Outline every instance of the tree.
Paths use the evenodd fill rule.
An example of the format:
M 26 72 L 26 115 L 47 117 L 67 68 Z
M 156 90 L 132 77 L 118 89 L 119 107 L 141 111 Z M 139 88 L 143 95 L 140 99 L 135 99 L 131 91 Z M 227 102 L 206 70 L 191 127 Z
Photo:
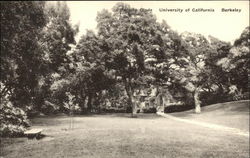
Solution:
M 65 69 L 63 73 L 63 68 L 61 67 L 67 68 L 67 63 L 68 65 L 69 60 L 67 56 L 67 52 L 71 49 L 71 45 L 76 43 L 74 38 L 77 32 L 78 28 L 78 26 L 73 27 L 70 22 L 70 14 L 69 9 L 66 3 L 67 2 L 61 2 L 51 3 L 47 2 L 45 8 L 45 12 L 47 16 L 48 21 L 46 25 L 47 26 L 43 28 L 43 37 L 42 41 L 43 45 L 46 49 L 45 48 L 48 62 L 49 60 L 49 66 L 52 71 L 55 72 L 63 74 L 65 71 Z
M 115 75 L 124 86 L 132 108 L 132 116 L 136 113 L 135 97 L 137 92 L 148 84 L 151 83 L 167 78 L 167 74 L 163 74 L 163 71 L 168 67 L 163 64 L 168 62 L 171 52 L 168 48 L 176 45 L 167 35 L 171 33 L 169 26 L 165 23 L 160 24 L 156 22 L 156 17 L 149 11 L 141 9 L 132 8 L 128 5 L 123 3 L 117 3 L 113 8 L 112 13 L 105 10 L 97 14 L 97 21 L 98 35 L 106 44 L 105 48 L 106 56 L 106 66 L 108 70 L 114 70 Z M 159 71 L 156 66 L 164 65 Z M 169 41 L 169 47 L 165 42 Z
M 234 85 L 238 88 L 236 89 L 239 93 L 243 93 L 248 92 L 248 79 L 249 79 L 248 75 L 250 71 L 249 69 L 250 63 L 250 58 L 249 60 L 250 55 L 249 51 L 250 41 L 249 26 L 248 25 L 243 31 L 239 38 L 235 40 L 233 47 L 229 50 L 229 52 L 226 57 L 223 58 L 217 62 L 217 65 L 221 66 L 224 71 L 229 74 L 230 74 L 229 78 L 230 80 L 229 82 L 232 87 Z
M 40 100 L 40 104 L 43 104 L 44 100 L 56 103 L 60 105 L 62 104 L 63 100 L 59 101 L 61 98 L 65 97 L 65 94 L 61 93 L 61 95 L 53 95 L 53 91 L 51 91 L 51 86 L 56 84 L 61 80 L 65 79 L 68 74 L 72 73 L 72 68 L 69 66 L 73 64 L 70 53 L 74 47 L 76 43 L 74 38 L 77 33 L 78 26 L 72 26 L 70 22 L 70 14 L 69 9 L 66 2 L 57 2 L 53 3 L 47 1 L 44 9 L 45 15 L 46 13 L 47 22 L 45 26 L 41 32 L 42 37 L 39 41 L 43 47 L 45 55 L 46 63 L 47 67 L 46 68 L 46 76 L 41 77 L 40 80 L 41 83 L 39 91 Z
M 186 32 L 181 35 L 186 44 L 187 54 L 186 55 L 181 57 L 182 61 L 183 60 L 182 64 L 177 64 L 172 66 L 173 71 L 172 72 L 172 73 L 175 77 L 176 81 L 180 83 L 189 91 L 193 93 L 193 95 L 195 106 L 195 110 L 196 114 L 201 112 L 201 108 L 200 93 L 205 90 L 203 90 L 205 84 L 208 82 L 207 77 L 207 71 L 205 67 L 205 64 L 206 54 L 210 52 L 211 50 L 210 45 L 207 39 L 203 36 L 199 34 L 194 34 Z M 183 64 L 184 61 L 185 64 Z
M 0 82 L 0 90 L 1 88 L 0 97 L 1 101 L 0 106 L 0 118 L 1 122 L 0 133 L 1 136 L 17 136 L 17 134 L 22 134 L 25 129 L 29 124 L 27 117 L 27 110 L 34 108 L 37 97 L 37 92 L 39 84 L 39 77 L 45 74 L 46 63 L 44 59 L 44 53 L 39 41 L 41 37 L 40 32 L 46 23 L 46 17 L 44 13 L 44 2 L 23 2 L 19 1 L 13 2 L 2 2 L 0 7 L 1 11 L 0 15 L 1 21 L 1 51 L 0 62 L 1 64 L 0 69 L 1 73 Z
M 112 77 L 108 75 L 107 71 L 105 70 L 104 55 L 102 52 L 103 42 L 91 31 L 87 31 L 86 35 L 83 35 L 74 49 L 71 54 L 72 59 L 71 63 L 72 73 L 70 73 L 66 76 L 67 84 L 65 84 L 67 91 L 69 91 L 76 96 L 76 99 L 81 107 L 83 113 L 85 109 L 85 101 L 87 98 L 87 111 L 90 112 L 93 108 L 93 103 L 99 104 L 99 100 L 102 94 L 102 91 L 108 89 L 113 83 Z
M 204 91 L 203 95 L 207 97 L 202 98 L 205 103 L 208 104 L 213 104 L 215 103 L 227 101 L 228 97 L 228 92 L 230 85 L 230 73 L 227 72 L 223 70 L 223 68 L 219 65 L 216 63 L 227 56 L 232 46 L 230 43 L 222 41 L 214 37 L 210 36 L 208 38 L 210 44 L 211 50 L 212 51 L 209 51 L 205 54 L 206 58 L 205 57 L 206 77 L 206 83 L 204 86 Z
M 44 2 L 1 2 L 1 97 L 8 95 L 10 96 L 10 101 L 13 101 L 14 106 L 18 106 L 23 108 L 31 103 L 35 101 L 36 92 L 38 83 L 39 76 L 43 75 L 45 66 L 44 55 L 43 50 L 39 42 L 38 42 L 41 37 L 39 33 L 43 27 L 46 23 L 46 18 L 44 12 Z

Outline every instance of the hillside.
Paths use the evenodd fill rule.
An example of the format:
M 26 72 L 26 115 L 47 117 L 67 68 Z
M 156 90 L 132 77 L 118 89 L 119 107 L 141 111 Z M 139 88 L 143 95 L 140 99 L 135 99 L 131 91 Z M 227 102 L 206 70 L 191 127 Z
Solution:
M 192 109 L 184 112 L 171 113 L 172 116 L 174 116 L 191 120 L 203 121 L 204 122 L 217 124 L 222 125 L 229 127 L 236 128 L 246 131 L 249 131 L 249 105 L 250 101 L 248 100 L 241 100 L 243 101 L 238 101 L 222 103 L 215 104 L 203 107 L 202 108 L 202 112 L 199 114 L 195 114 Z

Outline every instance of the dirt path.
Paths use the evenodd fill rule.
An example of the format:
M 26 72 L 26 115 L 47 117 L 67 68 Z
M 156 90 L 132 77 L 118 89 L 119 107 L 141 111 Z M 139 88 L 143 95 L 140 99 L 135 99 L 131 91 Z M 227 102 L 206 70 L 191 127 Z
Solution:
M 240 129 L 228 127 L 220 125 L 209 123 L 198 121 L 189 120 L 175 117 L 164 113 L 161 113 L 157 112 L 157 114 L 166 118 L 167 118 L 178 121 L 187 123 L 196 125 L 204 127 L 213 129 L 223 131 L 228 132 L 239 135 L 244 136 L 249 138 L 249 132 L 240 130 Z

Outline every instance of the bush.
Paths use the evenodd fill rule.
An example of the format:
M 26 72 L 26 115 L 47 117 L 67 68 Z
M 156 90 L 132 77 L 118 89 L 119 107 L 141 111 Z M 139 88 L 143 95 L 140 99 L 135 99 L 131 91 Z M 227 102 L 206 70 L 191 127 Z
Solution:
M 249 99 L 249 92 L 241 93 L 243 92 L 237 92 L 239 93 L 234 93 L 236 94 L 232 95 L 232 100 L 235 101 L 241 100 L 245 100 Z
M 156 113 L 156 108 L 154 107 L 150 107 L 152 108 L 148 108 L 142 109 L 143 114 L 144 113 Z
M 165 113 L 180 112 L 188 110 L 194 109 L 194 105 L 190 106 L 192 105 L 170 105 L 172 106 L 168 106 L 164 108 L 164 113 Z
M 21 109 L 13 106 L 13 104 L 7 99 L 3 98 L 2 100 L 1 98 L 0 111 L 1 111 L 0 116 L 0 120 L 1 124 L 0 127 L 0 137 L 15 137 L 23 135 L 23 133 L 25 130 L 29 125 L 29 121 L 28 121 L 26 113 Z
M 220 91 L 212 93 L 206 92 L 202 93 L 201 92 L 200 97 L 202 104 L 202 106 L 210 105 L 213 104 L 220 103 L 224 102 L 229 101 L 231 100 L 227 94 L 222 92 L 218 92 Z
M 41 107 L 41 112 L 47 115 L 51 114 L 55 114 L 59 111 L 59 107 L 52 103 L 46 100 L 42 106 Z
M 132 107 L 131 106 L 127 106 L 125 111 L 127 112 L 125 113 L 131 113 L 132 111 Z

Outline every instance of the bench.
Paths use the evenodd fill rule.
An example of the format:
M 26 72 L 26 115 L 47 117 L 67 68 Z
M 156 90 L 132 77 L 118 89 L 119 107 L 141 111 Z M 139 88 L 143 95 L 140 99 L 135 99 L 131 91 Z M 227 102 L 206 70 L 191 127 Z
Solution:
M 24 134 L 29 138 L 34 138 L 39 139 L 41 136 L 42 129 L 31 129 L 24 132 Z

